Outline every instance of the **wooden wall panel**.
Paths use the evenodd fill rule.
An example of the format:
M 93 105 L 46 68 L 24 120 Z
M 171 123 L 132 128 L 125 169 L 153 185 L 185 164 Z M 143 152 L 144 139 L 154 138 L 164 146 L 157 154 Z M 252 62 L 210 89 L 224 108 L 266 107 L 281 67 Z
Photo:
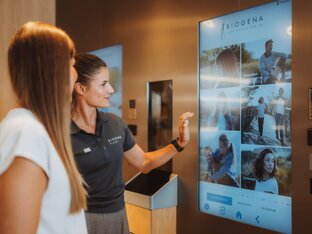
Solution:
M 7 51 L 9 42 L 12 36 L 17 29 L 24 23 L 31 20 L 47 22 L 48 23 L 55 24 L 55 0 L 0 0 L 0 34 L 1 32 L 0 41 L 0 120 L 2 119 L 10 108 L 14 106 L 15 102 L 15 98 L 11 88 L 8 72 L 7 65 Z

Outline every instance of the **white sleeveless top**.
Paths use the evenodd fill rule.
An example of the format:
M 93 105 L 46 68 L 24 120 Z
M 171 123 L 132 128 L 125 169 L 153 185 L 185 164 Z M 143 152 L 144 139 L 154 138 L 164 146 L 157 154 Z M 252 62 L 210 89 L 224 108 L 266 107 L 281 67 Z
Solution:
M 41 208 L 39 225 L 37 231 L 38 234 L 86 234 L 87 232 L 85 219 L 83 211 L 74 215 L 69 213 L 71 195 L 70 188 L 69 179 L 65 169 L 51 140 L 45 128 L 29 110 L 22 108 L 16 108 L 9 112 L 0 125 L 0 177 L 9 167 L 16 156 L 23 157 L 31 161 L 40 167 L 46 174 L 48 178 L 48 185 L 43 197 Z
M 278 185 L 277 181 L 274 177 L 272 178 L 271 178 L 266 181 L 260 181 L 256 180 L 256 184 L 255 189 L 257 191 L 270 193 L 274 194 L 278 194 Z

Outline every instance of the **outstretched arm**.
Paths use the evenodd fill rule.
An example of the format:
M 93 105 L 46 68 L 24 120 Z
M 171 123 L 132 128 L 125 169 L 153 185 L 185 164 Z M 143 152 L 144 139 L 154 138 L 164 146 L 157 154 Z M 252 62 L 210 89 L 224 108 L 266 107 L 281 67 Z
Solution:
M 168 145 L 158 150 L 150 152 L 144 152 L 140 146 L 136 144 L 134 147 L 123 153 L 127 161 L 143 173 L 147 173 L 152 170 L 164 164 L 168 161 L 174 156 L 176 155 L 177 151 L 175 147 L 171 144 Z M 178 125 L 179 127 L 179 136 L 178 143 L 181 147 L 185 147 L 188 142 L 189 142 L 190 138 L 189 130 L 188 126 L 189 122 L 189 118 L 193 117 L 194 113 L 186 112 L 179 117 Z
M 287 54 L 281 52 L 277 52 L 273 51 L 272 54 L 277 57 L 280 57 L 284 59 L 287 59 Z

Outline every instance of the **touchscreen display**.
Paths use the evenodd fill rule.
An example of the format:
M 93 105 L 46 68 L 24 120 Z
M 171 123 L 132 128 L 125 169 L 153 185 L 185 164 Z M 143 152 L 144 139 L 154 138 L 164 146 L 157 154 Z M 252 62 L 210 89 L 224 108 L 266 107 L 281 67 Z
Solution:
M 291 121 L 292 81 L 292 1 L 277 1 L 199 22 L 199 159 L 198 192 L 199 210 L 205 213 L 272 230 L 285 233 L 291 233 L 292 228 L 291 209 L 291 179 L 292 157 Z

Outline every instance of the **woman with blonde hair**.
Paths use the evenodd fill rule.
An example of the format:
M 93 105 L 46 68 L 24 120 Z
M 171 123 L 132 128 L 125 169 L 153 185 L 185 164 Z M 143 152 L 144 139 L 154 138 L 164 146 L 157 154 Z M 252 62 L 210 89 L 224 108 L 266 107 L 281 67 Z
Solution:
M 71 149 L 70 130 L 70 102 L 73 85 L 77 78 L 77 74 L 74 69 L 74 44 L 65 32 L 60 29 L 48 24 L 37 22 L 27 22 L 15 34 L 10 44 L 8 52 L 8 65 L 12 87 L 17 97 L 18 107 L 10 110 L 0 125 L 0 233 L 25 233 L 82 234 L 87 233 L 83 210 L 86 206 L 86 199 L 81 177 L 75 165 Z
M 215 152 L 213 155 L 211 161 L 210 159 L 210 164 L 213 169 L 213 173 L 211 177 L 209 177 L 207 181 L 216 183 L 235 187 L 239 187 L 239 184 L 236 179 L 237 174 L 236 165 L 236 160 L 234 147 L 233 143 L 231 143 L 227 135 L 222 133 L 219 137 L 219 147 Z

